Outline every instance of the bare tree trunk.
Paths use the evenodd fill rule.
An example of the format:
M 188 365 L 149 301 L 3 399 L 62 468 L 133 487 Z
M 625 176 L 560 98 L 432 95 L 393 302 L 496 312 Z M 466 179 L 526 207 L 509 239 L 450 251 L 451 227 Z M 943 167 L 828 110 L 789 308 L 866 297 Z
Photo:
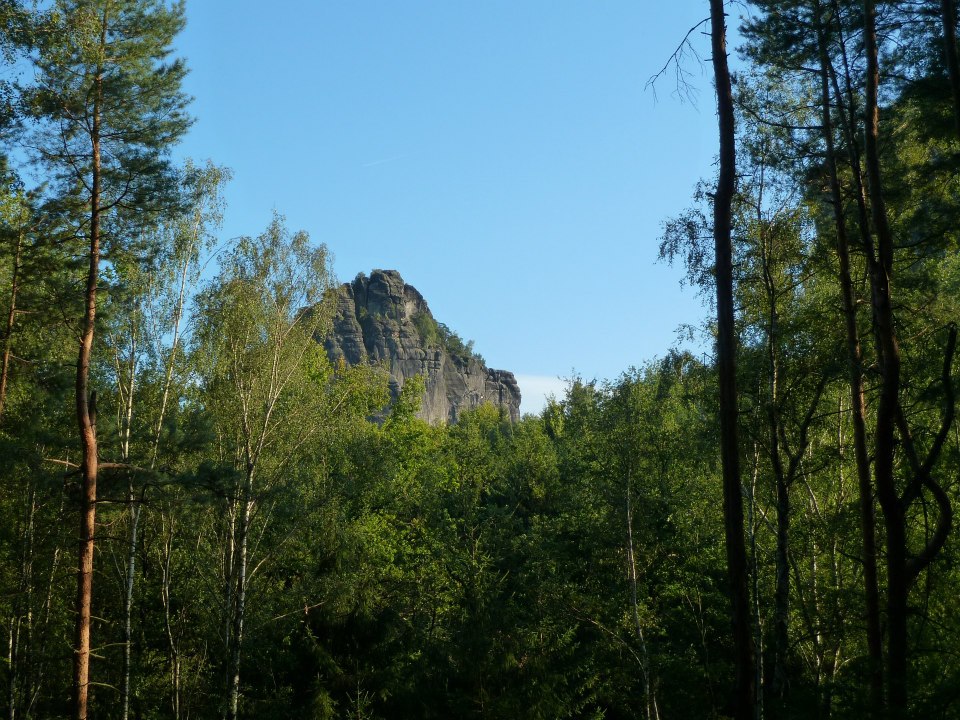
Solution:
M 710 0 L 712 56 L 716 87 L 720 137 L 720 170 L 714 202 L 714 236 L 715 240 L 718 324 L 717 355 L 720 395 L 720 421 L 726 551 L 730 585 L 736 680 L 733 702 L 733 716 L 738 720 L 747 720 L 752 717 L 755 692 L 753 676 L 754 647 L 750 629 L 750 618 L 738 434 L 738 400 L 736 374 L 736 335 L 734 322 L 733 282 L 732 275 L 731 208 L 735 187 L 735 139 L 732 88 L 727 59 L 724 0 Z
M 78 578 L 76 604 L 77 611 L 73 670 L 74 720 L 86 720 L 88 713 L 90 645 L 98 466 L 98 448 L 96 426 L 96 393 L 90 394 L 89 377 L 94 337 L 97 302 L 97 286 L 99 275 L 101 207 L 100 106 L 102 95 L 102 70 L 97 75 L 94 90 L 95 95 L 91 134 L 92 144 L 92 181 L 90 199 L 90 241 L 84 317 L 77 364 L 76 385 L 76 408 L 82 448 L 81 472 L 82 484 L 79 542 Z M 105 44 L 105 22 L 101 42 Z
M 857 325 L 856 304 L 850 268 L 850 256 L 834 142 L 831 109 L 830 76 L 831 66 L 827 50 L 826 23 L 818 19 L 818 40 L 820 61 L 822 120 L 837 240 L 837 253 L 839 264 L 839 281 L 844 312 L 848 360 L 855 461 L 857 470 L 863 557 L 867 642 L 870 665 L 870 711 L 875 717 L 880 714 L 883 703 L 883 674 L 882 635 L 880 621 L 880 600 L 877 570 L 876 532 L 872 482 L 866 432 L 866 410 L 862 371 L 862 353 Z M 818 18 L 822 17 L 823 9 L 819 8 Z

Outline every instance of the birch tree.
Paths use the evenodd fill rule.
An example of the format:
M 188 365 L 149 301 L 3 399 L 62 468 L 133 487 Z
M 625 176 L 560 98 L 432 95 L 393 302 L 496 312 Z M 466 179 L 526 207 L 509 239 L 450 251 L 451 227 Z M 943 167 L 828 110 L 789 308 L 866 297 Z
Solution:
M 233 720 L 238 716 L 241 660 L 251 580 L 269 556 L 259 544 L 277 491 L 287 480 L 322 429 L 318 411 L 324 400 L 324 384 L 330 380 L 330 370 L 316 337 L 329 327 L 331 306 L 321 302 L 333 284 L 325 247 L 312 247 L 305 232 L 290 234 L 278 216 L 258 238 L 242 238 L 224 263 L 221 273 L 198 301 L 196 353 L 200 363 L 200 378 L 215 428 L 219 460 L 226 470 L 223 486 L 222 637 L 225 654 L 225 692 L 224 717 Z

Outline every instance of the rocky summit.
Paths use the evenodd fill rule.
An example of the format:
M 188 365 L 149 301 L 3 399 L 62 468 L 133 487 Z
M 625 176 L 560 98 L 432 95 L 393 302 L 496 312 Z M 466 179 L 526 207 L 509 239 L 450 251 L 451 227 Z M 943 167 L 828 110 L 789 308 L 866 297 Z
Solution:
M 332 331 L 323 342 L 329 357 L 335 362 L 342 358 L 350 365 L 368 362 L 381 363 L 389 370 L 391 391 L 395 399 L 406 380 L 417 375 L 424 375 L 425 391 L 419 416 L 432 423 L 455 422 L 463 411 L 489 402 L 502 409 L 515 421 L 519 418 L 521 394 L 513 372 L 487 368 L 482 358 L 472 351 L 472 343 L 464 343 L 460 337 L 435 320 L 424 298 L 394 270 L 374 270 L 369 277 L 361 273 L 352 282 L 341 286 Z

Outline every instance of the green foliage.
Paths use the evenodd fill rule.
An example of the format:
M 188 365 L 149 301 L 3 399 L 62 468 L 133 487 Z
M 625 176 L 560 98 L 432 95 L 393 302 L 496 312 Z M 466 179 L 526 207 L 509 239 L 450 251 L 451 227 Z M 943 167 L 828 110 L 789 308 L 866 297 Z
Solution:
M 222 211 L 219 189 L 230 173 L 211 164 L 172 169 L 167 150 L 189 124 L 179 84 L 186 68 L 167 53 L 183 19 L 183 6 L 154 0 L 61 0 L 33 9 L 0 0 L 0 51 L 35 63 L 39 84 L 0 91 L 22 102 L 4 134 L 36 149 L 46 186 L 32 192 L 6 164 L 0 191 L 0 286 L 1 348 L 10 363 L 0 423 L 0 618 L 6 651 L 0 670 L 3 709 L 9 717 L 62 717 L 70 674 L 77 484 L 73 384 L 78 301 L 89 201 L 91 90 L 103 70 L 105 257 L 92 376 L 99 398 L 102 539 L 98 550 L 93 707 L 99 717 L 121 717 L 127 598 L 130 602 L 131 716 L 147 718 L 218 717 L 235 693 L 241 718 L 724 718 L 734 677 L 721 513 L 714 365 L 678 350 L 609 381 L 574 380 L 541 414 L 512 424 L 489 405 L 464 413 L 456 425 L 432 426 L 417 418 L 425 381 L 409 378 L 387 414 L 388 378 L 381 368 L 331 365 L 317 340 L 331 327 L 336 288 L 326 250 L 275 218 L 261 235 L 239 239 L 210 261 Z M 874 343 L 867 241 L 857 203 L 860 128 L 838 125 L 846 102 L 860 103 L 859 9 L 856 5 L 762 1 L 744 28 L 748 69 L 739 76 L 740 180 L 734 207 L 740 420 L 754 629 L 766 717 L 860 718 L 868 715 L 862 547 L 844 319 L 838 290 L 837 225 L 824 193 L 828 177 L 819 90 L 809 69 L 819 67 L 817 28 L 827 41 L 841 188 L 840 226 L 852 239 L 853 322 L 861 337 L 868 423 L 874 419 L 883 357 Z M 920 456 L 942 446 L 933 474 L 956 507 L 960 445 L 950 415 L 956 368 L 943 366 L 947 337 L 959 314 L 957 149 L 935 34 L 926 18 L 886 4 L 888 85 L 882 116 L 884 177 L 894 232 L 897 326 L 904 363 L 895 479 L 904 492 L 913 478 L 904 426 Z M 957 551 L 954 533 L 909 594 L 911 715 L 952 718 L 960 685 Z M 666 224 L 661 256 L 686 262 L 687 281 L 708 295 L 712 291 L 711 185 L 702 183 L 689 210 Z M 926 483 L 905 514 L 906 546 L 918 555 L 940 519 Z M 424 345 L 470 363 L 474 346 L 424 312 L 412 319 Z M 775 654 L 780 619 L 788 631 L 785 653 Z M 786 690 L 771 687 L 777 670 L 787 675 Z
M 464 362 L 474 358 L 482 362 L 484 358 L 473 351 L 474 341 L 470 340 L 465 342 L 457 333 L 443 323 L 439 323 L 427 312 L 418 312 L 412 317 L 412 321 L 418 332 L 425 347 L 432 348 L 442 348 L 447 354 Z
M 422 344 L 427 347 L 433 347 L 442 346 L 443 342 L 438 324 L 429 313 L 423 312 L 418 312 L 412 316 L 412 321 L 420 336 Z
M 438 323 L 437 327 L 441 343 L 447 353 L 456 358 L 459 358 L 465 361 L 475 357 L 482 362 L 482 357 L 473 351 L 474 341 L 470 340 L 465 342 L 458 334 L 443 323 Z
M 60 0 L 35 19 L 35 47 L 30 56 L 37 73 L 37 84 L 24 89 L 24 104 L 33 120 L 29 143 L 38 150 L 37 162 L 46 169 L 57 202 L 71 204 L 81 202 L 90 194 L 93 163 L 92 143 L 97 142 L 102 165 L 101 206 L 108 209 L 104 222 L 106 253 L 118 255 L 133 246 L 131 229 L 146 225 L 152 217 L 174 205 L 172 174 L 168 160 L 170 148 L 192 123 L 185 109 L 190 98 L 180 89 L 187 70 L 183 60 L 169 58 L 174 38 L 184 25 L 183 3 L 169 4 L 160 0 Z

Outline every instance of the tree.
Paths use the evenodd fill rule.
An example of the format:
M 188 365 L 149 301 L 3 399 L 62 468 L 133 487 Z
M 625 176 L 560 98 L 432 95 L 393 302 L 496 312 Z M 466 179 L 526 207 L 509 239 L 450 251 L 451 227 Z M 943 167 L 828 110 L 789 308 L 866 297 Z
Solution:
M 909 654 L 910 588 L 944 546 L 953 511 L 946 486 L 932 476 L 934 467 L 943 460 L 943 442 L 955 417 L 951 382 L 954 339 L 949 315 L 938 314 L 933 298 L 942 257 L 955 247 L 953 232 L 956 204 L 949 186 L 956 174 L 955 136 L 945 128 L 953 109 L 948 83 L 951 27 L 942 27 L 945 54 L 932 20 L 937 15 L 906 4 L 886 4 L 879 13 L 875 3 L 766 0 L 757 3 L 764 12 L 747 25 L 750 58 L 795 86 L 798 109 L 819 95 L 820 124 L 795 122 L 801 110 L 765 114 L 761 121 L 792 128 L 799 144 L 805 140 L 804 163 L 790 160 L 795 185 L 804 188 L 822 237 L 836 247 L 837 277 L 845 327 L 855 454 L 859 486 L 871 711 L 878 715 L 884 703 L 894 717 L 907 713 Z M 874 538 L 874 487 L 880 505 L 885 538 L 887 639 L 886 670 L 883 674 L 880 584 L 875 567 L 883 546 Z M 859 343 L 868 320 L 873 347 Z M 954 12 L 949 3 L 943 3 L 940 21 Z M 829 192 L 830 206 L 824 206 L 825 188 Z M 934 500 L 931 513 L 924 494 Z M 876 431 L 867 434 L 871 418 Z M 888 691 L 883 698 L 884 675 Z
M 952 384 L 952 364 L 957 334 L 956 325 L 951 325 L 943 362 L 944 407 L 942 423 L 923 459 L 919 455 L 901 402 L 902 372 L 902 355 L 895 319 L 892 286 L 894 275 L 894 236 L 889 219 L 881 170 L 879 86 L 880 80 L 879 52 L 875 0 L 864 0 L 864 37 L 867 66 L 866 100 L 864 110 L 866 175 L 876 244 L 876 255 L 869 258 L 873 308 L 880 364 L 881 386 L 875 426 L 875 476 L 877 495 L 884 517 L 886 530 L 887 602 L 888 641 L 887 650 L 888 701 L 891 718 L 906 717 L 908 704 L 908 641 L 907 622 L 910 585 L 943 547 L 952 524 L 952 508 L 950 500 L 932 474 L 954 419 L 955 407 Z M 930 491 L 938 507 L 939 518 L 935 532 L 925 540 L 923 551 L 911 558 L 908 546 L 908 510 L 924 490 Z M 899 442 L 906 451 L 912 476 L 901 493 L 897 486 L 896 454 L 899 430 Z
M 214 425 L 225 512 L 223 518 L 223 636 L 225 656 L 225 717 L 234 720 L 239 712 L 241 658 L 251 580 L 277 550 L 261 548 L 256 564 L 251 562 L 251 553 L 261 546 L 272 515 L 279 515 L 300 484 L 308 481 L 313 459 L 320 463 L 330 434 L 345 418 L 365 417 L 380 409 L 375 405 L 386 398 L 363 392 L 363 385 L 340 382 L 317 339 L 330 329 L 335 294 L 325 247 L 312 247 L 305 232 L 290 234 L 277 216 L 261 236 L 241 239 L 230 254 L 217 278 L 198 299 L 194 355 L 205 407 Z M 288 541 L 300 527 L 297 522 L 280 529 L 279 545 Z M 252 533 L 256 530 L 261 541 L 252 546 Z
M 750 627 L 749 598 L 740 470 L 740 452 L 738 438 L 738 404 L 736 370 L 736 332 L 734 324 L 731 225 L 731 207 L 735 190 L 736 170 L 734 111 L 731 79 L 727 60 L 724 0 L 710 0 L 711 42 L 720 135 L 720 170 L 713 206 L 717 311 L 717 369 L 719 377 L 720 403 L 721 455 L 722 459 L 724 518 L 735 652 L 736 684 L 733 702 L 733 715 L 739 720 L 746 720 L 752 716 L 755 693 L 753 670 L 754 647 Z
M 209 163 L 201 169 L 189 161 L 183 169 L 178 206 L 154 228 L 143 230 L 151 235 L 152 256 L 137 264 L 126 262 L 114 264 L 115 283 L 110 298 L 111 309 L 117 318 L 110 330 L 107 343 L 113 362 L 116 411 L 116 450 L 122 463 L 142 468 L 136 473 L 128 473 L 127 508 L 129 531 L 125 566 L 123 636 L 124 654 L 121 694 L 123 720 L 128 717 L 131 695 L 132 610 L 134 599 L 138 537 L 147 481 L 155 474 L 168 412 L 175 401 L 174 377 L 183 377 L 183 319 L 190 285 L 197 281 L 199 261 L 212 242 L 211 232 L 219 225 L 222 211 L 221 188 L 230 173 Z M 159 384 L 153 406 L 141 401 L 141 381 L 148 391 L 150 380 Z
M 59 0 L 41 19 L 42 27 L 32 59 L 38 75 L 38 87 L 30 94 L 30 106 L 38 123 L 35 135 L 39 162 L 49 169 L 72 220 L 74 237 L 85 242 L 82 302 L 77 330 L 78 348 L 75 387 L 77 420 L 82 452 L 80 467 L 82 482 L 74 672 L 74 717 L 88 717 L 91 607 L 98 475 L 100 468 L 98 454 L 96 392 L 90 381 L 96 331 L 102 261 L 115 262 L 129 249 L 131 235 L 168 200 L 169 174 L 165 155 L 190 124 L 184 109 L 188 100 L 179 87 L 186 71 L 182 62 L 169 60 L 173 39 L 184 25 L 182 2 L 169 7 L 163 0 Z
M 857 471 L 863 556 L 867 641 L 870 664 L 870 712 L 879 714 L 883 704 L 883 670 L 879 588 L 877 574 L 876 526 L 871 472 L 866 427 L 866 404 L 864 386 L 863 354 L 857 316 L 857 302 L 851 270 L 851 257 L 840 177 L 838 155 L 835 144 L 832 87 L 836 73 L 829 51 L 830 27 L 841 21 L 818 2 L 815 20 L 819 73 L 822 134 L 825 148 L 825 162 L 830 190 L 830 202 L 835 229 L 838 282 L 842 303 L 846 342 L 856 467 Z M 843 98 L 838 96 L 835 101 L 842 106 Z M 861 222 L 862 230 L 867 231 L 866 224 Z M 866 213 L 861 208 L 861 218 Z

